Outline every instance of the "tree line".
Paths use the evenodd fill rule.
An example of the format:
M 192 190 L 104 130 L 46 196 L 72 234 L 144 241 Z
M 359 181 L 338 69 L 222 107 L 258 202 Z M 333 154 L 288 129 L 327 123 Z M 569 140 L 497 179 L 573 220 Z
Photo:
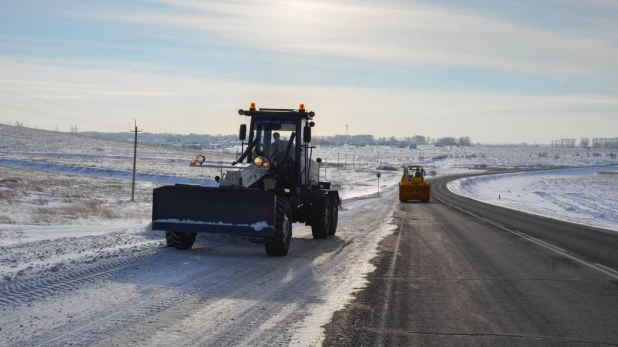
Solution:
M 579 142 L 579 147 L 583 148 L 604 149 L 618 149 L 618 138 L 593 138 L 592 140 L 588 138 L 581 138 Z M 576 139 L 568 138 L 556 140 L 551 141 L 551 146 L 555 147 L 568 148 L 576 148 Z
M 618 149 L 618 138 L 593 138 L 592 141 L 592 148 L 599 149 Z
M 372 135 L 335 135 L 333 136 L 314 136 L 312 142 L 320 146 L 333 146 L 346 144 L 363 146 L 364 145 L 384 145 L 402 147 L 412 147 L 418 145 L 454 146 L 472 146 L 472 141 L 470 137 L 461 137 L 457 138 L 451 137 L 435 138 L 419 135 L 397 138 L 395 136 L 385 137 L 375 137 Z

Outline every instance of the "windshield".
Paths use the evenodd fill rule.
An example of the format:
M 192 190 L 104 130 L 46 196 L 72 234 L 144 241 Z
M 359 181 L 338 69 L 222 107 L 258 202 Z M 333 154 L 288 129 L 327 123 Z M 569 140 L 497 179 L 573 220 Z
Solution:
M 407 171 L 407 176 L 412 177 L 423 177 L 424 175 L 424 173 L 421 168 L 408 168 Z
M 295 132 L 295 124 L 259 124 L 257 130 L 260 139 L 255 148 L 255 152 L 268 157 L 272 160 L 278 162 L 282 160 L 293 133 Z M 292 142 L 290 151 L 288 155 L 289 158 L 293 158 L 294 154 L 295 139 Z

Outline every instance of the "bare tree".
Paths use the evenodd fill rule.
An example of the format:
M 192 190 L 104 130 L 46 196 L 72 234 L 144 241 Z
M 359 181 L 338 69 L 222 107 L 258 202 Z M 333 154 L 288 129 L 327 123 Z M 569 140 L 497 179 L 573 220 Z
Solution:
M 599 149 L 618 149 L 618 138 L 596 138 L 592 139 L 592 148 Z
M 77 125 L 71 125 L 70 129 L 70 133 L 72 134 L 76 134 L 78 133 L 78 129 Z
M 580 147 L 585 148 L 589 148 L 590 144 L 590 139 L 588 138 L 582 138 L 580 141 Z
M 24 127 L 24 123 L 19 121 L 15 121 L 15 126 L 18 127 Z
M 423 145 L 428 143 L 428 141 L 426 137 L 421 135 L 414 135 L 411 140 L 414 142 L 414 143 Z
M 575 147 L 576 139 L 564 138 L 563 139 L 555 140 L 551 141 L 551 145 L 554 147 L 571 148 Z

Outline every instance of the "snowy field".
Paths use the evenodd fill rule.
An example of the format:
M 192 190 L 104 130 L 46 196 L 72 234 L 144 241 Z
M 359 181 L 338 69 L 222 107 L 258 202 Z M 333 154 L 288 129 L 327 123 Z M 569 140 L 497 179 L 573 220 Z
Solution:
M 530 172 L 484 176 L 460 179 L 449 183 L 448 188 L 453 192 L 480 201 L 499 206 L 567 221 L 618 231 L 618 166 L 612 166 Z

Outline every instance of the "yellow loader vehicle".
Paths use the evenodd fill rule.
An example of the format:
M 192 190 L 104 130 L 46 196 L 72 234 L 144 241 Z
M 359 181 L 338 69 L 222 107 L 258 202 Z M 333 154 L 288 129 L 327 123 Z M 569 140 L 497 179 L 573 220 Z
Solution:
M 399 185 L 399 200 L 403 202 L 404 201 L 416 200 L 424 202 L 428 202 L 430 198 L 431 185 L 424 181 L 425 171 L 422 166 L 415 165 L 413 166 L 408 166 L 404 167 L 404 172 Z

